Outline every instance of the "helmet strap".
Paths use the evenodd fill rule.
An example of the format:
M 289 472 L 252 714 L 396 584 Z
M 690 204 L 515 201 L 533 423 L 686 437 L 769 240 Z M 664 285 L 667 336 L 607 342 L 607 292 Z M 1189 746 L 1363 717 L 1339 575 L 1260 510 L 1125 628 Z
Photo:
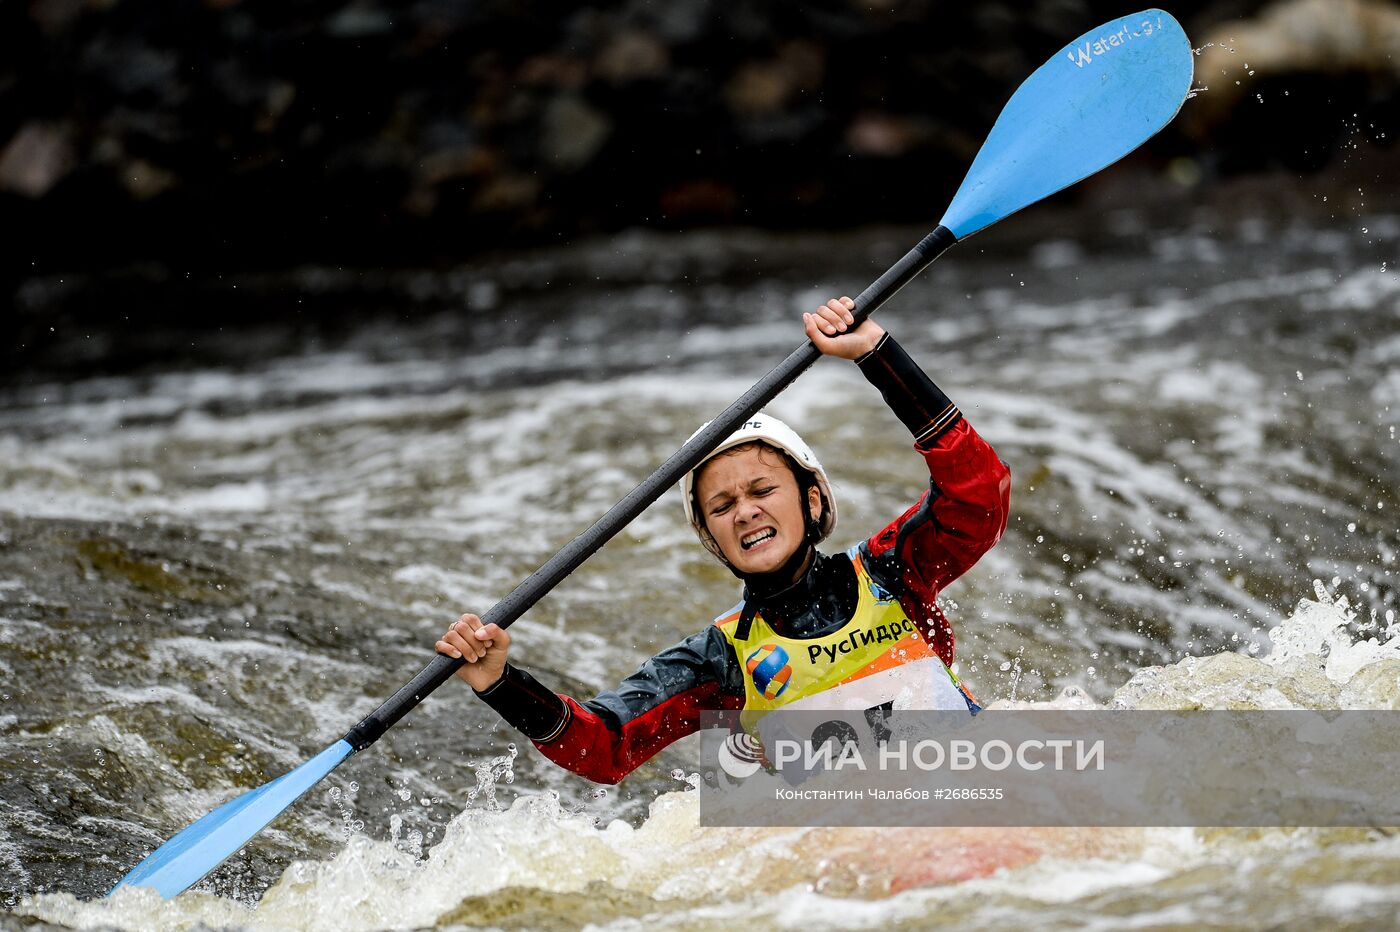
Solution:
M 814 475 L 808 471 L 795 468 L 794 474 L 798 479 L 799 492 L 805 521 L 805 541 L 810 545 L 814 545 L 821 540 L 821 519 L 825 514 L 829 506 L 817 483 Z M 809 499 L 812 488 L 818 489 L 818 497 L 820 504 L 820 509 L 816 517 L 812 517 Z

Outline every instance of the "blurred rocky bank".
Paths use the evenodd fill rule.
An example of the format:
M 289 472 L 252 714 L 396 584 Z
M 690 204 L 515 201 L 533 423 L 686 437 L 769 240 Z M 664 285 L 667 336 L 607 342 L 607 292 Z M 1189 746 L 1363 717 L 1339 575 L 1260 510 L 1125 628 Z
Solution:
M 951 192 L 1011 90 L 1064 41 L 1132 7 L 1103 0 L 1030 0 L 953 4 L 922 0 L 726 0 L 614 0 L 583 6 L 516 0 L 326 0 L 294 4 L 232 0 L 155 4 L 116 0 L 29 0 L 0 7 L 0 210 L 24 242 L 17 259 L 37 270 L 153 259 L 199 268 L 330 258 L 378 263 L 457 257 L 484 246 L 545 241 L 631 226 L 682 227 L 715 223 L 795 225 L 924 219 Z M 1169 5 L 1199 48 L 1196 100 L 1142 158 L 1157 169 L 1172 162 L 1186 182 L 1272 167 L 1315 170 L 1356 133 L 1385 145 L 1400 127 L 1400 7 L 1380 0 L 1183 0 Z
M 229 339 L 267 322 L 348 328 L 352 312 L 415 314 L 438 306 L 437 290 L 395 285 L 392 269 L 452 269 L 506 251 L 640 228 L 659 231 L 735 227 L 830 229 L 877 224 L 932 224 L 1015 86 L 1071 38 L 1137 6 L 1104 0 L 996 0 L 965 5 L 925 0 L 612 0 L 584 6 L 517 0 L 323 0 L 294 4 L 239 0 L 139 3 L 128 0 L 30 0 L 0 5 L 0 213 L 15 245 L 0 270 L 0 382 L 31 379 L 40 371 L 117 370 L 208 345 L 189 336 L 230 326 Z M 1195 93 L 1173 124 L 1123 164 L 1058 196 L 1087 224 L 1100 210 L 1157 199 L 1172 218 L 1205 201 L 1229 214 L 1263 191 L 1285 217 L 1334 195 L 1324 209 L 1345 209 L 1344 196 L 1384 211 L 1397 159 L 1391 144 L 1400 128 L 1400 3 L 1395 0 L 1183 0 L 1169 5 L 1197 47 Z

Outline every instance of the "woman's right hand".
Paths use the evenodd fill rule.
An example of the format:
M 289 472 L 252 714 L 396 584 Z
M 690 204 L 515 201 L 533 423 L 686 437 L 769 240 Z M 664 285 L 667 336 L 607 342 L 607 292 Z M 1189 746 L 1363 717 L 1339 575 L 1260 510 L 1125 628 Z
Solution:
M 476 691 L 484 691 L 499 681 L 504 671 L 510 640 L 508 632 L 495 624 L 483 625 L 478 615 L 468 613 L 452 624 L 435 646 L 439 653 L 466 661 L 455 673 Z
M 847 296 L 831 299 L 813 312 L 804 314 L 804 328 L 808 337 L 822 354 L 853 360 L 871 351 L 885 334 L 884 328 L 869 317 L 853 330 L 855 301 Z

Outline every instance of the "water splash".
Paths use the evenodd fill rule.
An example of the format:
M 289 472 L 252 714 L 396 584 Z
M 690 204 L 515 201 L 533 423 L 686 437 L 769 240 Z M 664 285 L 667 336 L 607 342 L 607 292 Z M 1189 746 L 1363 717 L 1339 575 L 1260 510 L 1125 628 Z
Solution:
M 353 836 L 363 832 L 365 827 L 364 821 L 355 817 L 355 802 L 360 788 L 358 782 L 350 781 L 343 790 L 338 786 L 332 786 L 326 793 L 328 801 L 337 809 L 339 817 L 339 833 L 343 839 L 348 840 Z
M 698 773 L 688 773 L 685 769 L 677 768 L 671 771 L 670 775 L 672 779 L 684 783 L 688 790 L 699 790 L 704 781 L 703 777 Z
M 1109 829 L 712 829 L 699 826 L 699 775 L 677 767 L 670 775 L 687 789 L 657 797 L 639 827 L 616 821 L 603 826 L 588 811 L 571 811 L 554 791 L 518 798 L 504 811 L 494 804 L 462 811 L 449 824 L 440 843 L 425 850 L 420 837 L 401 837 L 402 817 L 390 816 L 391 839 L 380 842 L 358 833 L 329 861 L 297 861 L 252 909 L 210 894 L 190 893 L 169 902 L 137 888 L 110 900 L 85 903 L 67 895 L 39 895 L 20 905 L 18 914 L 70 926 L 161 930 L 205 926 L 262 929 L 346 930 L 424 927 L 465 922 L 504 925 L 531 924 L 529 917 L 567 917 L 576 924 L 625 927 L 641 914 L 675 927 L 706 926 L 719 911 L 777 922 L 800 900 L 804 915 L 816 909 L 839 926 L 882 924 L 913 917 L 931 920 L 945 910 L 1048 908 L 1086 896 L 1113 896 L 1121 889 L 1183 902 L 1167 889 L 1199 867 L 1253 857 L 1265 865 L 1290 852 L 1312 866 L 1325 857 L 1318 833 L 1363 846 L 1368 858 L 1386 863 L 1385 876 L 1400 876 L 1400 844 L 1372 837 L 1365 829 L 1236 831 Z M 1110 706 L 1138 708 L 1400 707 L 1400 627 L 1391 611 L 1384 625 L 1357 625 L 1362 614 L 1332 585 L 1316 579 L 1313 596 L 1269 632 L 1272 648 L 1263 659 L 1227 652 L 1141 670 L 1115 694 Z M 511 780 L 515 746 L 478 766 L 472 797 L 493 801 L 497 782 Z M 999 701 L 990 708 L 1103 709 L 1081 688 L 1070 686 L 1051 702 Z M 340 804 L 350 795 L 334 787 L 327 795 Z
M 507 754 L 489 760 L 475 768 L 476 785 L 466 793 L 468 800 L 475 800 L 484 794 L 484 800 L 487 808 L 494 811 L 500 808 L 496 795 L 497 781 L 509 784 L 514 782 L 513 765 L 518 753 L 517 746 L 511 742 L 507 747 Z
M 1271 648 L 1261 658 L 1233 652 L 1186 658 L 1175 664 L 1142 668 L 1114 695 L 1110 705 L 1121 708 L 1158 709 L 1400 709 L 1400 627 L 1393 612 L 1370 611 L 1371 621 L 1362 625 L 1348 597 L 1335 592 L 1341 578 L 1334 578 L 1331 588 L 1321 580 L 1313 580 L 1314 598 L 1300 600 L 1290 617 L 1267 632 Z

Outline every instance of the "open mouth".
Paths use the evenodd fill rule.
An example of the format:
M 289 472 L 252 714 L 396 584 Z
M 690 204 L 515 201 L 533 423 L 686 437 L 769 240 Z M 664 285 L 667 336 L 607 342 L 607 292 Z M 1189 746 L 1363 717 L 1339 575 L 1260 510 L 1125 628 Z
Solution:
M 746 550 L 750 549 L 759 544 L 776 536 L 776 530 L 771 528 L 766 528 L 741 539 L 741 545 L 742 549 Z

